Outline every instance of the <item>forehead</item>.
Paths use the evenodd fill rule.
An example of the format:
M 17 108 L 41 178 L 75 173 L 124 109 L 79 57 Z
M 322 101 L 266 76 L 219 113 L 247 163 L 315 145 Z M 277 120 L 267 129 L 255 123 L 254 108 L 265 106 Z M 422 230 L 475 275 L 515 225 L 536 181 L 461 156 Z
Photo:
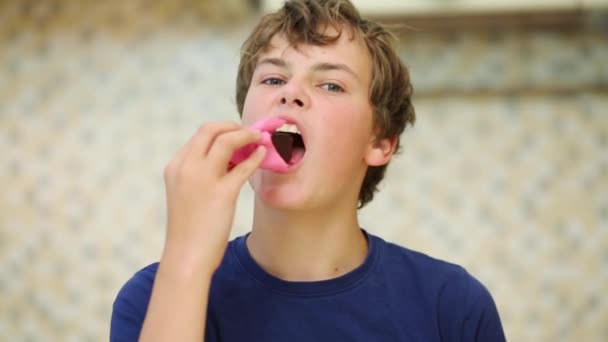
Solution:
M 348 28 L 343 28 L 340 36 L 335 42 L 325 45 L 315 45 L 303 43 L 290 43 L 286 36 L 280 33 L 273 36 L 267 45 L 258 56 L 257 61 L 269 57 L 286 59 L 289 63 L 289 59 L 297 59 L 298 64 L 308 61 L 312 63 L 320 62 L 337 63 L 345 64 L 362 76 L 370 76 L 372 67 L 370 54 L 364 41 L 361 35 Z M 337 34 L 336 29 L 327 29 L 323 33 L 333 36 Z

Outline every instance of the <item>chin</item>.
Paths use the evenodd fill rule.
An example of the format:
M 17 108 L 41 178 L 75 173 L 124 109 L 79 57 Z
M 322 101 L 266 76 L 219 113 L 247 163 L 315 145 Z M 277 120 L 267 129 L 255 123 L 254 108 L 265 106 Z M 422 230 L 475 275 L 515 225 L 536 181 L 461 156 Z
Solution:
M 302 194 L 297 194 L 293 191 L 284 187 L 261 187 L 259 188 L 254 188 L 256 195 L 256 200 L 260 202 L 265 206 L 280 210 L 301 210 L 306 206 Z
M 256 172 L 249 180 L 249 184 L 255 193 L 256 201 L 259 201 L 262 205 L 281 210 L 297 210 L 304 207 L 306 194 L 302 192 L 303 188 L 302 185 L 264 171 L 260 172 Z

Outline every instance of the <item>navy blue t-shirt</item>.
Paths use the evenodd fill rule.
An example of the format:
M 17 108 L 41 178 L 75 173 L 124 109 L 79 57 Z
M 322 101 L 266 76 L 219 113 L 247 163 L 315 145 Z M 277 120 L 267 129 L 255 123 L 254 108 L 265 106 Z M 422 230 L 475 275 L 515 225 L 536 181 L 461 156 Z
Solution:
M 277 278 L 263 270 L 250 255 L 246 246 L 246 235 L 230 241 L 222 262 L 212 279 L 206 326 L 206 342 L 279 341 L 297 342 L 376 341 L 481 341 L 486 342 L 505 341 L 502 325 L 494 302 L 488 290 L 477 280 L 460 267 L 396 245 L 366 233 L 368 241 L 368 254 L 363 264 L 349 273 L 333 279 L 313 282 L 290 282 Z M 121 289 L 114 303 L 110 336 L 110 341 L 137 341 L 149 302 L 158 262 L 138 271 Z

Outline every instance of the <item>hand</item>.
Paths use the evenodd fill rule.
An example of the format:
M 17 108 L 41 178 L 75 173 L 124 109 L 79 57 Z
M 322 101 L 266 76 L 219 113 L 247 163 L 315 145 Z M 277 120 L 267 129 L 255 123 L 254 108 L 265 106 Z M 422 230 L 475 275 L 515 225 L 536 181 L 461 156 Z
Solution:
M 247 159 L 229 170 L 228 165 L 231 157 L 235 150 L 248 144 L 254 143 L 261 139 L 260 133 L 232 122 L 204 124 L 167 166 L 164 173 L 168 212 L 167 233 L 163 258 L 168 258 L 174 263 L 184 265 L 189 269 L 202 267 L 212 274 L 218 267 L 225 252 L 236 207 L 237 197 L 243 185 L 264 159 L 265 149 L 262 145 Z

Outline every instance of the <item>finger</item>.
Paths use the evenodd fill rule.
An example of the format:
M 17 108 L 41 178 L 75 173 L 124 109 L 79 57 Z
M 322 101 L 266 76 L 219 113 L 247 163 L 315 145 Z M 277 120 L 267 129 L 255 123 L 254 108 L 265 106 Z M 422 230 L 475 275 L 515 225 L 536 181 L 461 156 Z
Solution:
M 166 166 L 164 172 L 164 178 L 166 182 L 171 179 L 184 167 L 184 163 L 188 160 L 188 156 L 192 154 L 192 159 L 199 161 L 203 155 L 207 153 L 208 147 L 217 135 L 227 131 L 239 129 L 242 126 L 234 122 L 214 122 L 202 125 L 193 135 Z
M 215 136 L 227 131 L 237 129 L 242 126 L 233 122 L 216 122 L 212 123 L 208 123 L 201 126 L 199 128 L 187 142 L 181 147 L 173 158 L 166 166 L 164 172 L 165 181 L 173 175 L 175 175 L 182 166 L 186 159 L 188 154 L 192 151 L 199 151 L 198 157 L 202 154 L 206 154 L 208 149 L 207 146 L 211 144 Z
M 240 189 L 243 185 L 261 164 L 266 154 L 266 148 L 263 146 L 258 146 L 248 159 L 247 159 L 233 168 L 226 176 L 225 180 L 226 180 L 228 184 L 232 184 Z
M 210 148 L 214 143 L 215 140 L 218 136 L 227 132 L 238 130 L 242 128 L 240 124 L 228 121 L 226 122 L 215 122 L 202 125 L 197 131 L 188 143 L 188 153 L 192 153 L 197 157 L 206 156 L 208 153 Z
M 173 178 L 180 168 L 189 150 L 189 143 L 192 138 L 182 146 L 168 163 L 165 167 L 164 172 L 164 177 L 166 183 L 172 178 Z
M 262 137 L 261 133 L 246 128 L 235 131 L 231 131 L 218 136 L 211 147 L 207 156 L 209 160 L 213 162 L 214 165 L 219 165 L 224 171 L 232 156 L 236 150 L 242 147 L 259 141 Z

